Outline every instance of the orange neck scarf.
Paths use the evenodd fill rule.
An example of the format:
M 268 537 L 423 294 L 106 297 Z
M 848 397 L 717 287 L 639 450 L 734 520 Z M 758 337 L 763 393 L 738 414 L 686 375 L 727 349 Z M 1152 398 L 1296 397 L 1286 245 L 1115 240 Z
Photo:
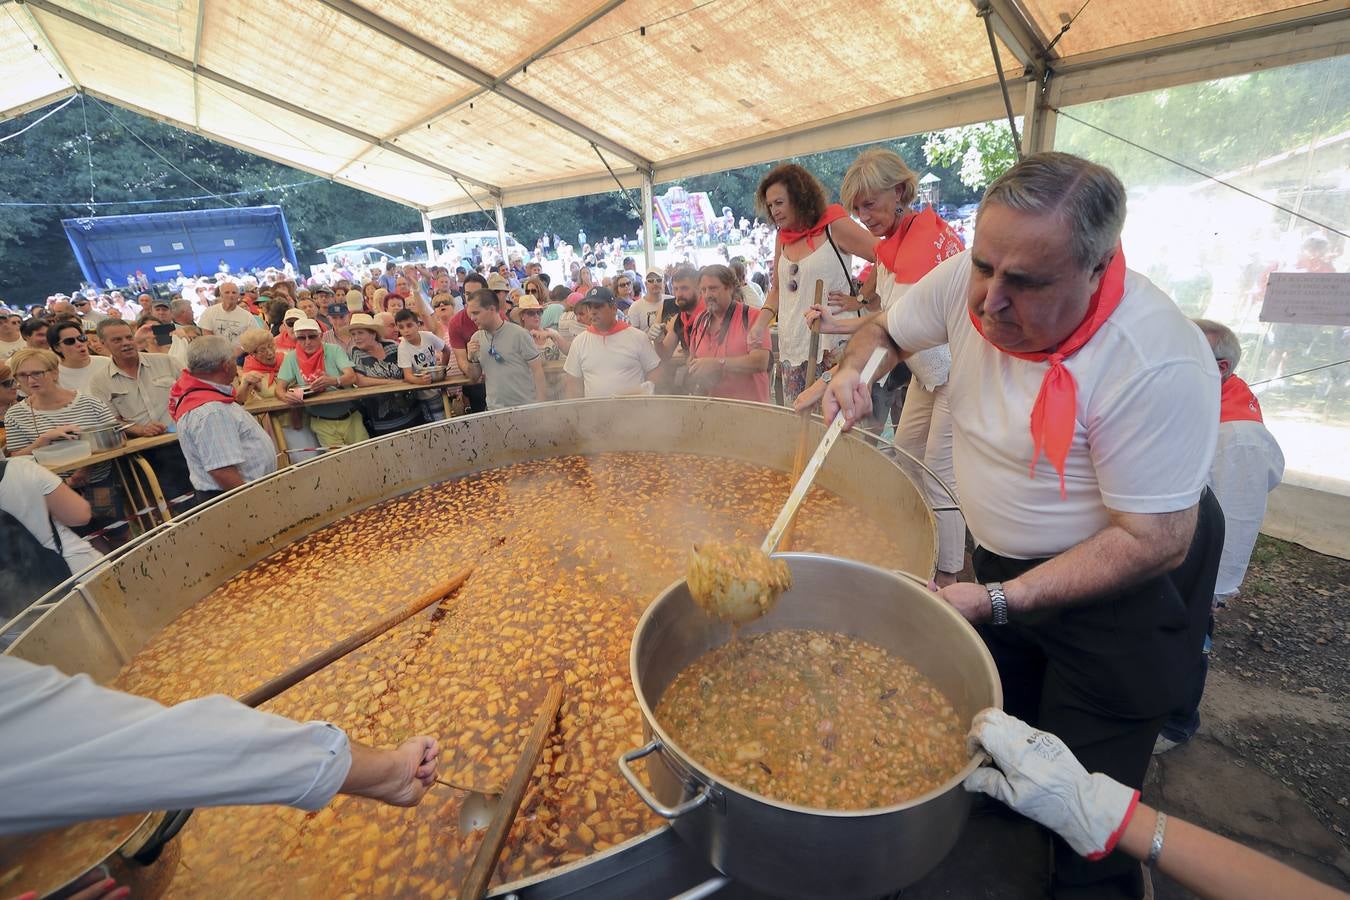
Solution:
M 828 227 L 832 222 L 848 217 L 847 212 L 838 204 L 830 204 L 820 218 L 813 226 L 802 230 L 779 229 L 779 237 L 784 245 L 794 243 L 799 240 L 805 239 L 809 248 L 815 249 L 814 239 L 825 232 Z
M 1002 352 L 1022 360 L 1049 363 L 1030 416 L 1030 429 L 1034 445 L 1030 473 L 1034 477 L 1036 463 L 1043 452 L 1059 474 L 1061 499 L 1066 498 L 1065 467 L 1074 432 L 1076 413 L 1076 382 L 1064 363 L 1087 343 L 1118 307 L 1123 297 L 1125 269 L 1124 253 L 1118 246 L 1114 256 L 1102 276 L 1097 290 L 1090 299 L 1087 314 L 1072 333 L 1053 351 L 1027 353 L 1011 352 L 990 343 Z M 972 313 L 967 311 L 973 326 L 983 336 L 980 320 Z
M 319 343 L 317 351 L 307 352 L 297 344 L 293 351 L 296 355 L 298 369 L 307 382 L 313 380 L 326 372 L 325 363 L 325 354 L 324 343 Z
M 1263 417 L 1258 400 L 1245 381 L 1231 374 L 1221 383 L 1220 410 L 1220 422 L 1241 421 L 1250 421 L 1263 422 Z
M 898 284 L 915 284 L 942 260 L 961 252 L 965 247 L 957 235 L 930 207 L 920 212 L 905 214 L 898 222 L 893 232 L 879 242 L 875 249 L 877 262 L 883 264 L 893 275 Z
M 632 326 L 627 321 L 615 321 L 615 325 L 608 331 L 600 331 L 594 326 L 587 326 L 587 330 L 592 333 L 604 337 L 616 334 Z

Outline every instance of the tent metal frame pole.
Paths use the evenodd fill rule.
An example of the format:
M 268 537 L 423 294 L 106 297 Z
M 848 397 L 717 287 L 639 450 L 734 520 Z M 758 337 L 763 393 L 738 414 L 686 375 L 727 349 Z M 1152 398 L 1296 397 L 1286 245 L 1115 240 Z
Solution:
M 560 111 L 493 76 L 487 72 L 349 0 L 320 0 L 323 4 L 406 48 L 474 83 L 481 89 L 458 100 L 450 109 L 466 103 L 482 92 L 491 92 L 584 140 L 599 146 L 639 168 L 650 168 L 652 163 L 633 150 L 594 130 Z
M 500 198 L 494 198 L 494 207 L 501 262 L 508 262 L 508 256 L 503 206 Z
M 1050 70 L 1046 70 L 1039 79 L 1033 77 L 1026 80 L 1023 114 L 1022 152 L 1023 156 L 1054 149 L 1054 138 L 1057 114 L 1049 100 L 1055 77 Z
M 654 224 L 653 211 L 654 207 L 653 188 L 653 180 L 651 171 L 643 171 L 641 191 L 642 203 L 642 235 L 645 265 L 645 269 L 648 273 L 655 268 Z M 656 298 L 659 304 L 661 298 Z
M 282 98 L 238 81 L 224 74 L 196 65 L 191 61 L 60 6 L 48 0 L 25 0 L 24 6 L 34 7 L 133 50 L 161 60 L 190 73 L 275 106 L 280 109 L 403 157 L 433 170 L 475 185 L 494 194 L 501 192 L 496 186 L 485 183 L 400 147 L 379 137 L 295 104 Z M 339 172 L 351 165 L 349 161 Z
M 426 210 L 419 210 L 422 226 L 428 266 L 435 264 L 436 256 L 433 236 L 432 221 Z

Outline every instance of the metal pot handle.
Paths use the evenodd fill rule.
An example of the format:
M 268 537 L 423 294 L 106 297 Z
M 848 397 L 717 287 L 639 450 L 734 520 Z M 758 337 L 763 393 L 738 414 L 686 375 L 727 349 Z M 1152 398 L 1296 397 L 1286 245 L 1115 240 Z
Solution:
M 664 749 L 663 743 L 658 737 L 642 747 L 628 752 L 620 757 L 618 764 L 621 774 L 637 794 L 657 815 L 669 820 L 673 820 L 705 804 L 710 799 L 711 785 L 702 785 L 694 797 L 673 807 L 664 806 L 642 783 L 630 766 L 632 762 Z
M 167 811 L 158 826 L 149 838 L 130 858 L 141 865 L 149 865 L 155 862 L 169 841 L 173 839 L 187 822 L 193 811 L 192 809 Z

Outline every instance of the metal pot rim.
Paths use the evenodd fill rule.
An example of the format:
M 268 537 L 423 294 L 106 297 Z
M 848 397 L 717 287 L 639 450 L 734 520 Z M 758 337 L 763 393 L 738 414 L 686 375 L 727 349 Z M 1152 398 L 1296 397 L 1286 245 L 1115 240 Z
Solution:
M 984 764 L 987 758 L 983 752 L 977 752 L 958 772 L 936 787 L 910 800 L 890 806 L 848 810 L 809 807 L 778 800 L 761 794 L 714 773 L 675 742 L 657 719 L 638 683 L 637 641 L 660 604 L 654 601 L 644 611 L 635 628 L 630 647 L 630 681 L 645 721 L 662 744 L 662 751 L 671 753 L 710 787 L 730 790 L 768 806 L 795 813 L 842 819 L 860 819 L 890 815 L 911 808 L 920 806 L 960 786 L 967 776 Z M 944 614 L 975 638 L 983 663 L 992 677 L 994 705 L 1001 708 L 1003 701 L 1001 684 L 993 658 L 972 625 L 947 603 L 939 603 Z M 774 554 L 774 558 L 795 559 L 843 559 L 825 554 L 800 552 Z M 853 560 L 845 561 L 894 577 L 901 577 L 892 571 Z M 678 579 L 661 592 L 658 599 L 665 597 L 685 579 Z

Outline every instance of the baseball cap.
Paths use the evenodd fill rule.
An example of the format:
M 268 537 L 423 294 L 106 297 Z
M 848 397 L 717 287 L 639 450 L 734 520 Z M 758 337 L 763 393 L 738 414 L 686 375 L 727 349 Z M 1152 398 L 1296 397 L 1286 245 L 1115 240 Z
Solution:
M 296 308 L 292 308 L 287 310 L 283 317 L 283 321 L 289 323 L 306 318 L 303 310 Z
M 316 320 L 301 317 L 292 322 L 291 327 L 294 333 L 306 332 L 321 333 L 321 326 Z
M 330 296 L 334 294 L 333 290 L 329 287 L 324 285 L 320 285 L 312 288 L 310 292 L 312 297 L 322 294 L 326 294 Z
M 603 286 L 593 286 L 579 302 L 583 304 L 597 305 L 610 304 L 616 304 L 616 298 L 611 290 Z
M 157 298 L 151 303 L 152 308 L 157 307 L 161 307 L 170 308 L 170 301 L 162 298 Z
M 350 311 L 348 305 L 345 300 L 341 302 L 335 302 L 327 304 L 326 309 L 327 314 L 331 316 L 339 316 L 348 314 Z
M 509 283 L 498 273 L 493 273 L 488 276 L 487 283 L 487 289 L 494 291 L 508 291 L 510 288 Z

